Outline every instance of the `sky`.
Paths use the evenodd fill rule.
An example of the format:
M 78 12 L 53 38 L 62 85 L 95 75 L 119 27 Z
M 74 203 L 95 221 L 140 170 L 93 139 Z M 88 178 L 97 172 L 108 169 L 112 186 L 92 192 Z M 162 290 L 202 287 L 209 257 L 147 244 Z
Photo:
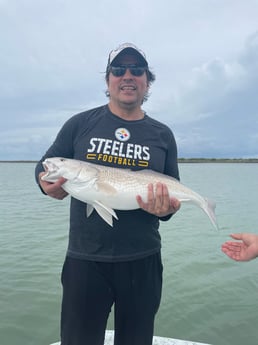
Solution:
M 0 160 L 38 160 L 45 152 L 66 120 L 75 114 L 108 102 L 105 92 L 106 88 L 104 73 L 109 52 L 123 42 L 132 42 L 145 52 L 151 69 L 156 74 L 156 80 L 151 88 L 149 100 L 142 106 L 148 115 L 168 125 L 172 130 L 177 141 L 179 157 L 224 158 L 258 158 L 258 0 L 129 0 L 118 1 L 100 0 L 96 1 L 72 0 L 0 0 Z

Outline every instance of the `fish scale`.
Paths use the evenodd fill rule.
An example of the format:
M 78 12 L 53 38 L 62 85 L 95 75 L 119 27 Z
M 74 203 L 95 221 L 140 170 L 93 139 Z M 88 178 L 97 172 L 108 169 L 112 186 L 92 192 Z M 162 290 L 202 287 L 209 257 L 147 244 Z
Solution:
M 113 217 L 118 218 L 114 210 L 130 210 L 139 208 L 136 198 L 137 194 L 142 197 L 143 201 L 147 202 L 148 192 L 148 185 L 151 183 L 155 186 L 158 182 L 166 184 L 168 188 L 169 196 L 176 198 L 182 203 L 191 203 L 201 208 L 206 214 L 215 228 L 218 228 L 215 213 L 215 203 L 192 190 L 181 183 L 172 177 L 147 169 L 136 171 L 126 169 L 110 167 L 105 166 L 73 159 L 69 159 L 58 157 L 48 158 L 42 163 L 47 173 L 42 178 L 42 180 L 53 182 L 57 181 L 61 177 L 68 179 L 62 186 L 70 195 L 87 204 L 87 216 L 90 216 L 94 208 L 98 213 L 109 225 L 113 226 Z

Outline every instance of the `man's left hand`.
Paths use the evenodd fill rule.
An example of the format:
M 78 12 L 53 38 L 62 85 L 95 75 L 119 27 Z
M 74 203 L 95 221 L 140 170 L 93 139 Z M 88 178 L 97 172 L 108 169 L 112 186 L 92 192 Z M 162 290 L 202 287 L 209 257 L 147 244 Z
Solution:
M 179 200 L 175 198 L 170 198 L 169 196 L 168 189 L 166 185 L 161 183 L 157 183 L 155 190 L 153 184 L 148 184 L 148 199 L 146 203 L 142 200 L 140 195 L 137 196 L 137 201 L 140 207 L 144 210 L 159 217 L 164 217 L 170 214 L 176 213 L 179 209 L 181 204 Z

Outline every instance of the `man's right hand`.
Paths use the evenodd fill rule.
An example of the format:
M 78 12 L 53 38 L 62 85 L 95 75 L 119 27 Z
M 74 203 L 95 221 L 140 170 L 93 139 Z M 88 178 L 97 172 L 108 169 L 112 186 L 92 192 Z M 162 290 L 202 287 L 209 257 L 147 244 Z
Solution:
M 45 175 L 45 172 L 41 172 L 39 175 L 39 183 L 43 191 L 48 195 L 53 198 L 61 200 L 65 198 L 68 194 L 62 187 L 63 184 L 67 181 L 66 179 L 62 177 L 60 178 L 55 182 L 54 183 L 45 181 L 40 178 L 44 175 Z

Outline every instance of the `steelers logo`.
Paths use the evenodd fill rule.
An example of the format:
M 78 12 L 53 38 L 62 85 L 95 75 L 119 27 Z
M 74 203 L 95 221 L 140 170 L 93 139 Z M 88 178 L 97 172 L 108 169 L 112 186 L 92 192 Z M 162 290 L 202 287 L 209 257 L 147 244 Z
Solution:
M 124 142 L 128 141 L 130 137 L 130 133 L 127 129 L 123 128 L 118 128 L 115 132 L 115 136 L 117 140 Z

